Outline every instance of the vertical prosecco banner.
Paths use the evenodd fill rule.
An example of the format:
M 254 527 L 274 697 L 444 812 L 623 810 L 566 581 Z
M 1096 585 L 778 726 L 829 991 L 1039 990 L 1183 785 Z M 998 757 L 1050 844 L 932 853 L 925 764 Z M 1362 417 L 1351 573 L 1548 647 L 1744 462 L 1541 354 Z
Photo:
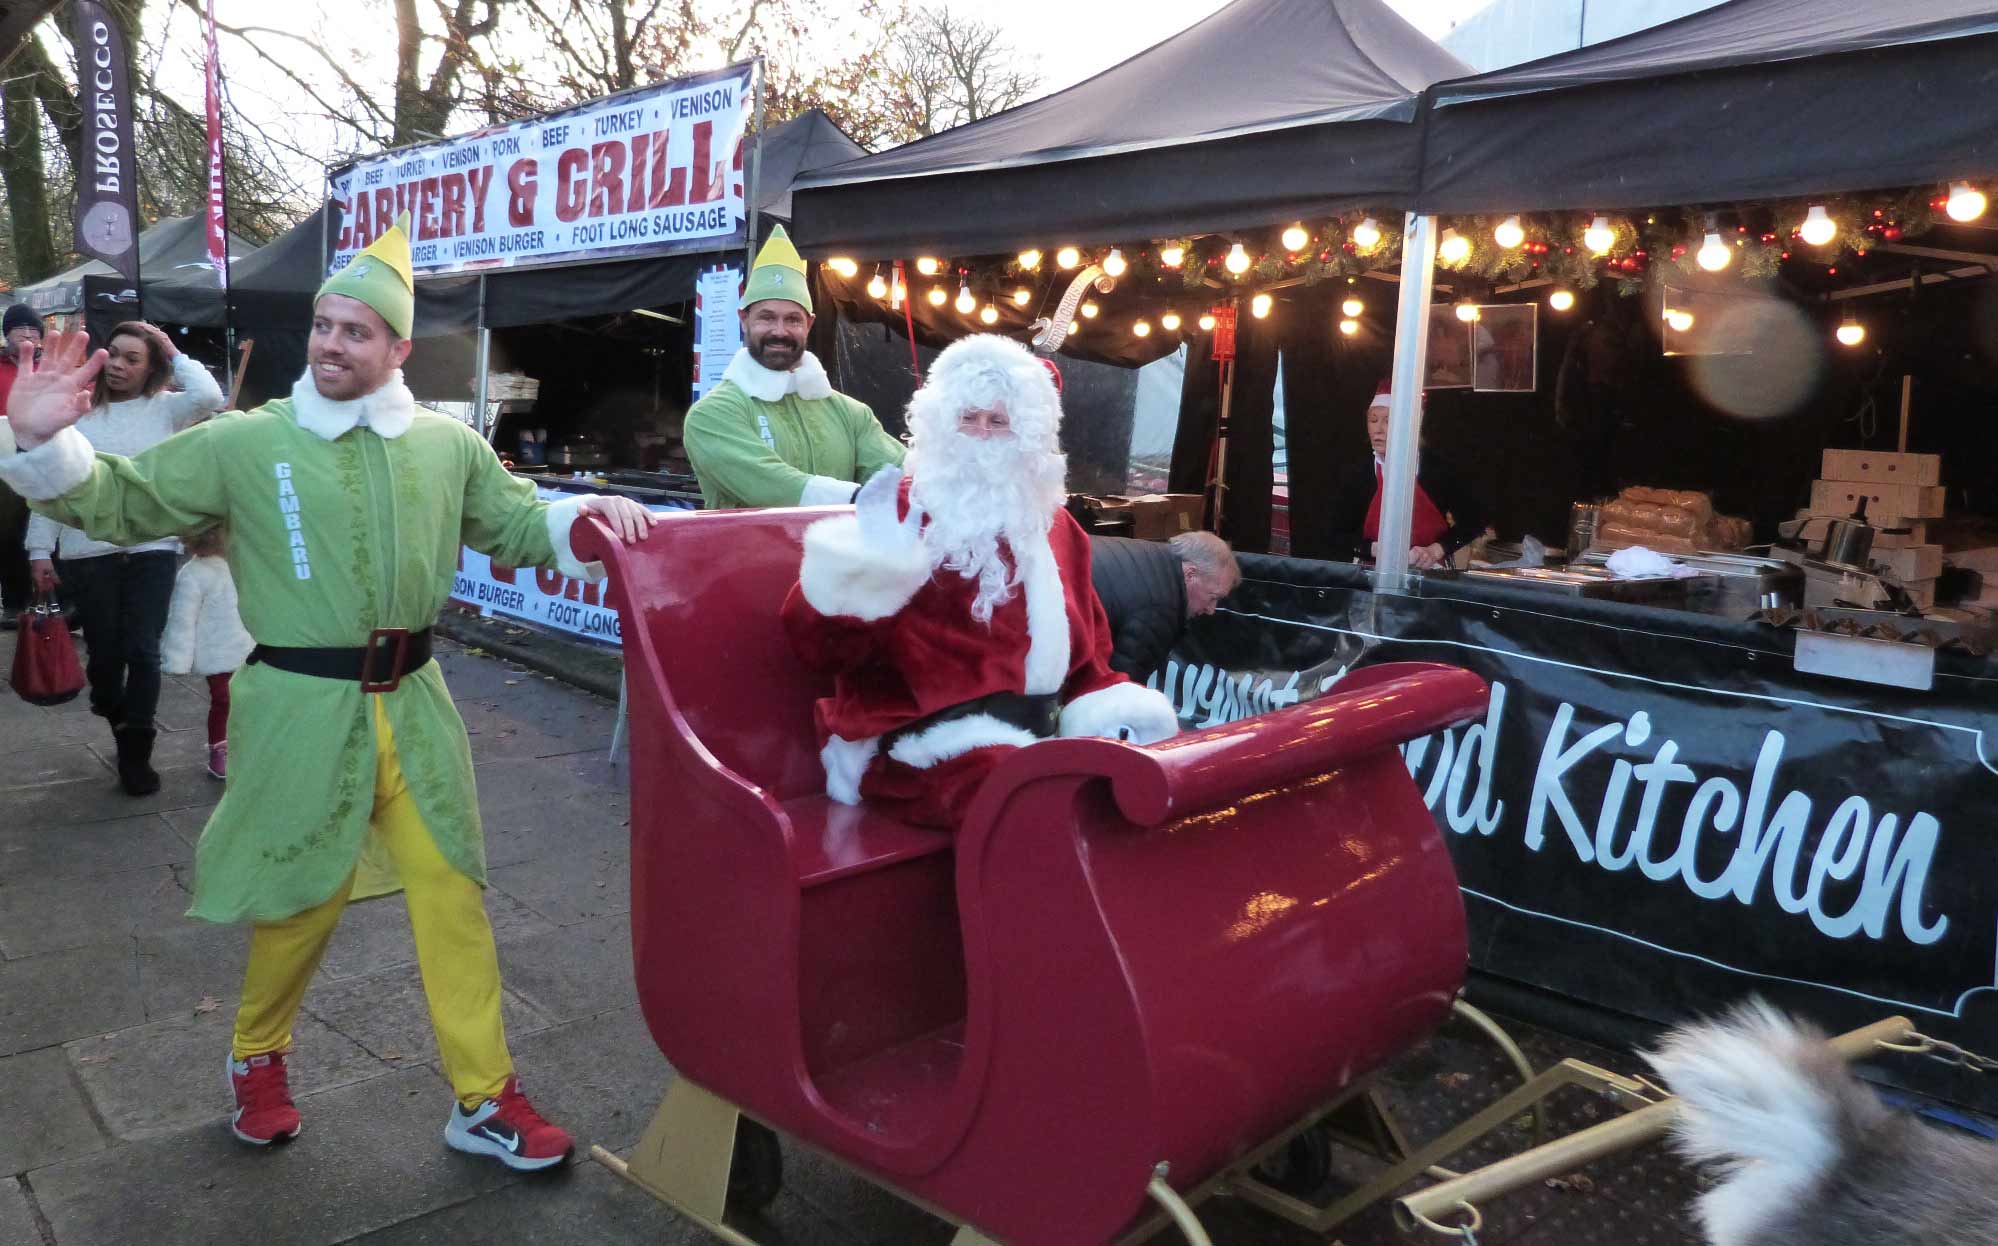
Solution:
M 78 53 L 79 103 L 84 118 L 79 167 L 76 171 L 75 249 L 114 267 L 137 292 L 140 281 L 138 242 L 137 176 L 131 107 L 129 52 L 125 36 L 106 8 L 95 0 L 74 0 L 74 39 Z

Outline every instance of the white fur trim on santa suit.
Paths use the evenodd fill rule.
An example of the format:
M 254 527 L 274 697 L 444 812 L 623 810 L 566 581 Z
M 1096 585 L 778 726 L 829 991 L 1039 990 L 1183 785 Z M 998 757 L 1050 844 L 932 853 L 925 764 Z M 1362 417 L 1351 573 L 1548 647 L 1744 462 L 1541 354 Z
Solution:
M 1036 742 L 1039 737 L 1024 729 L 986 714 L 975 714 L 939 723 L 915 734 L 901 738 L 889 750 L 889 758 L 916 769 L 927 769 L 982 747 L 999 746 L 1023 747 Z
M 838 515 L 820 520 L 808 527 L 803 538 L 804 554 L 799 575 L 799 587 L 806 601 L 822 615 L 854 617 L 870 623 L 899 613 L 932 576 L 928 555 L 920 542 L 910 542 L 905 548 L 883 549 L 870 546 L 863 540 L 856 515 Z
M 855 500 L 858 487 L 854 482 L 831 477 L 813 475 L 806 478 L 798 505 L 803 506 L 838 505 L 849 504 Z
M 778 402 L 791 392 L 806 400 L 825 399 L 835 394 L 821 361 L 810 351 L 803 352 L 796 367 L 782 372 L 767 368 L 756 362 L 746 348 L 739 348 L 724 372 L 723 381 L 732 382 L 753 398 L 766 402 Z
M 1128 682 L 1120 682 L 1077 697 L 1064 706 L 1060 714 L 1059 732 L 1062 737 L 1092 736 L 1126 740 L 1139 744 L 1151 744 L 1173 737 L 1178 731 L 1177 718 L 1168 699 L 1158 691 Z
M 605 578 L 606 573 L 602 562 L 582 563 L 571 545 L 571 530 L 576 519 L 589 499 L 584 496 L 572 496 L 549 504 L 544 516 L 548 533 L 556 555 L 556 569 L 566 576 L 594 582 Z
M 59 497 L 88 481 L 95 462 L 95 452 L 88 440 L 74 427 L 61 430 L 46 441 L 32 449 L 0 457 L 0 481 L 27 501 L 44 501 Z
M 833 734 L 821 750 L 820 757 L 827 776 L 826 791 L 831 799 L 847 805 L 860 804 L 859 784 L 862 776 L 878 750 L 878 736 L 852 741 Z
M 327 441 L 333 441 L 358 426 L 366 426 L 383 438 L 394 439 L 406 433 L 414 419 L 415 402 L 398 369 L 380 388 L 358 398 L 338 401 L 322 397 L 308 369 L 294 384 L 291 393 L 294 415 L 300 427 Z
M 1065 595 L 1058 566 L 1048 542 L 1044 539 L 1033 545 L 1011 546 L 1023 582 L 1029 639 L 1025 666 L 1023 691 L 1029 695 L 1044 695 L 1058 692 L 1070 668 L 1070 644 Z

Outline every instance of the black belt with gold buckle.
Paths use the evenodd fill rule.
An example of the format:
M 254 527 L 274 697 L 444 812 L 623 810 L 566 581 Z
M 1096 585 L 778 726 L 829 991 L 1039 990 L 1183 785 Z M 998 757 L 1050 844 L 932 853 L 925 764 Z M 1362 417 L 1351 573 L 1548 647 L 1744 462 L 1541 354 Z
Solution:
M 255 646 L 248 660 L 252 664 L 262 663 L 284 671 L 323 678 L 359 681 L 363 693 L 394 692 L 405 675 L 420 668 L 432 658 L 431 629 L 413 632 L 405 628 L 379 628 L 372 631 L 365 646 L 357 648 L 330 648 Z

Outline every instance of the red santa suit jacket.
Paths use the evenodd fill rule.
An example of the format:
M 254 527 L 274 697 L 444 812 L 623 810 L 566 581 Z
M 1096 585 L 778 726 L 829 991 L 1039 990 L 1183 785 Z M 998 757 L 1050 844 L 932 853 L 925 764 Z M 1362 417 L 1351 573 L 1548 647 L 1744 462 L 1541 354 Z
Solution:
M 808 664 L 834 673 L 834 694 L 818 702 L 816 715 L 831 796 L 846 803 L 868 800 L 898 805 L 900 816 L 925 824 L 955 827 L 979 782 L 1006 750 L 1034 742 L 1031 732 L 983 713 L 952 719 L 901 737 L 884 753 L 879 737 L 955 706 L 992 693 L 1058 694 L 1061 735 L 1104 735 L 1147 743 L 1170 737 L 1178 725 L 1167 699 L 1110 669 L 1111 636 L 1106 614 L 1091 585 L 1088 537 L 1067 513 L 1057 510 L 1045 549 L 1005 552 L 1022 573 L 1011 597 L 994 607 L 989 624 L 979 624 L 970 614 L 978 583 L 949 570 L 933 571 L 921 545 L 888 552 L 866 546 L 854 515 L 829 517 L 807 528 L 800 578 L 782 608 L 792 646 Z

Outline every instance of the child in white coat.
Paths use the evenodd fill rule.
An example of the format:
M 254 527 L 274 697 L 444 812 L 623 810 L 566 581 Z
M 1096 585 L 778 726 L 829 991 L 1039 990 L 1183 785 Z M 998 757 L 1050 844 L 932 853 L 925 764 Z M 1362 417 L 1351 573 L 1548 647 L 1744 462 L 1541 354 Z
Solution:
M 161 646 L 162 669 L 171 674 L 199 674 L 206 678 L 211 700 L 207 721 L 208 773 L 217 780 L 225 780 L 227 753 L 226 731 L 230 675 L 246 661 L 255 644 L 240 621 L 235 585 L 223 553 L 223 531 L 218 525 L 187 541 L 190 558 L 178 571 Z

